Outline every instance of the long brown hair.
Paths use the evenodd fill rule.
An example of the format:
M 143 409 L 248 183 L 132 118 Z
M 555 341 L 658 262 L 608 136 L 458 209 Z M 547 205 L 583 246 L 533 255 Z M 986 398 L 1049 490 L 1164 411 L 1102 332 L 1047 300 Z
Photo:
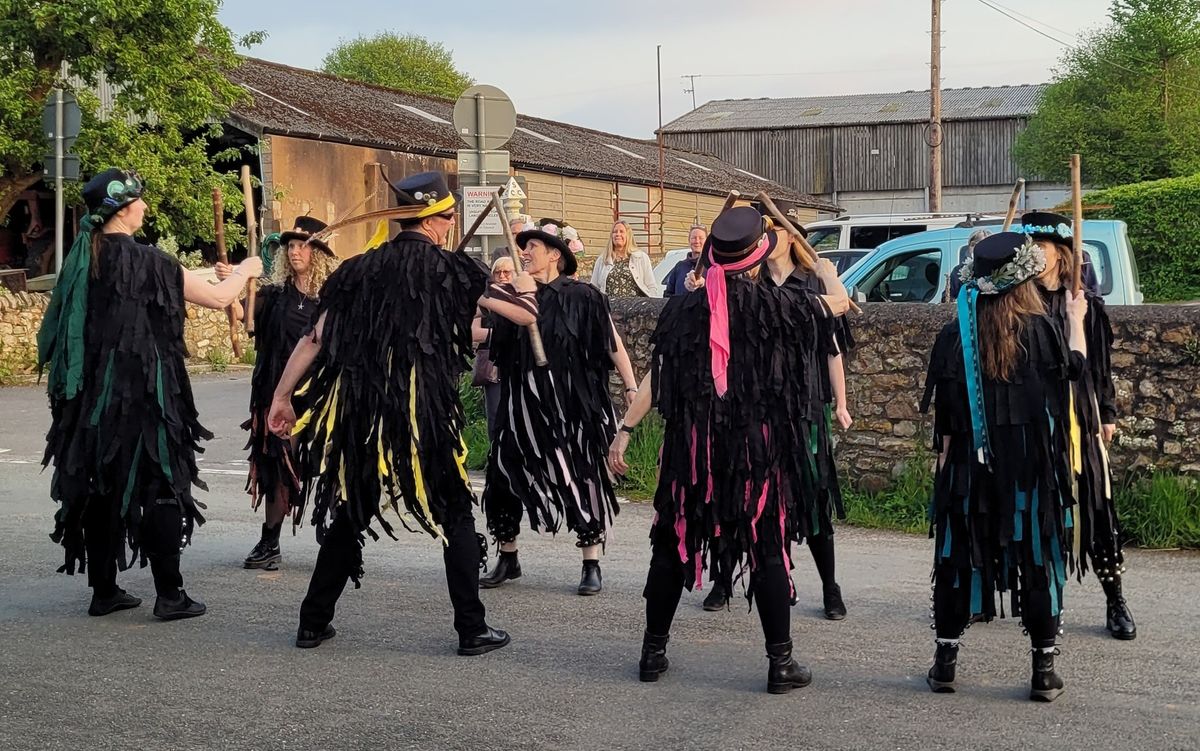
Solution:
M 1026 282 L 1001 295 L 984 295 L 979 297 L 978 312 L 979 351 L 982 368 L 985 376 L 993 380 L 1008 381 L 1016 367 L 1022 346 L 1023 331 L 1030 317 L 1045 314 L 1044 303 L 1034 284 Z

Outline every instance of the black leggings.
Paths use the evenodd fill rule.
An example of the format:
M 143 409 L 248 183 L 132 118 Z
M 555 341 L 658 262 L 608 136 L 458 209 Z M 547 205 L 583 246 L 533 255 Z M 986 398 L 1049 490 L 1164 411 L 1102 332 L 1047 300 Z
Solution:
M 934 615 L 937 637 L 941 639 L 960 639 L 971 618 L 969 583 L 971 579 L 971 570 L 958 571 L 950 566 L 939 566 L 935 573 L 934 596 Z M 1032 588 L 1027 585 L 1020 591 L 1021 619 L 1034 647 L 1047 647 L 1055 645 L 1060 619 L 1052 613 L 1050 594 L 1048 590 Z M 955 586 L 956 578 L 960 586 Z

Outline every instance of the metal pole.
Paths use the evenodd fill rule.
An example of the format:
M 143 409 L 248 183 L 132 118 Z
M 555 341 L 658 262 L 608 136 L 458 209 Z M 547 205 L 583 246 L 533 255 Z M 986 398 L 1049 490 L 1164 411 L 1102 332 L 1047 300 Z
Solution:
M 55 271 L 56 277 L 61 272 L 64 244 L 65 210 L 63 167 L 64 153 L 64 101 L 63 90 L 60 85 L 56 90 L 55 121 Z
M 658 204 L 659 212 L 659 250 L 665 249 L 664 227 L 663 216 L 665 212 L 665 162 L 664 139 L 662 128 L 662 92 L 661 69 L 661 44 L 656 46 L 658 99 L 658 132 L 659 174 L 659 183 L 660 191 Z M 648 214 L 647 221 L 648 244 L 652 245 L 650 231 L 650 222 L 652 217 Z
M 482 188 L 488 184 L 488 178 L 484 160 L 484 135 L 485 129 L 484 97 L 482 93 L 476 93 L 474 96 L 476 108 L 476 143 L 478 159 L 478 172 L 479 184 Z M 492 260 L 489 238 L 487 235 L 480 235 L 481 251 L 481 258 L 485 263 L 490 264 Z
M 941 0 L 932 0 L 931 37 L 930 139 L 929 212 L 940 212 L 942 202 L 941 103 L 940 55 L 941 47 Z

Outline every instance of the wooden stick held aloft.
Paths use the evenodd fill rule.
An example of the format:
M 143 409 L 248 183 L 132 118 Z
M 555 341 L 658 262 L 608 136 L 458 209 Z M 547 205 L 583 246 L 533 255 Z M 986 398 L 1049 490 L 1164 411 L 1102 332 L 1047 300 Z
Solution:
M 503 232 L 508 245 L 515 269 L 520 269 L 522 265 L 519 256 L 517 244 L 509 223 L 509 219 L 498 194 L 493 194 L 491 201 L 492 207 L 497 213 L 501 219 Z M 536 321 L 527 326 L 535 361 L 538 366 L 545 366 L 547 362 L 546 356 L 538 325 Z
M 223 199 L 221 191 L 219 187 L 213 189 L 213 199 L 215 240 L 218 258 L 221 263 L 228 263 L 228 257 L 225 240 Z M 231 345 L 234 356 L 240 360 L 242 356 L 242 352 L 237 330 L 237 326 L 233 307 L 231 304 L 226 310 L 230 328 Z
M 1083 231 L 1083 216 L 1081 178 L 1081 159 L 1079 154 L 1072 154 L 1070 163 L 1072 186 L 1073 212 L 1073 225 L 1072 229 L 1073 241 L 1073 291 L 1078 294 L 1082 288 Z
M 1008 232 L 1014 222 L 1019 200 L 1025 185 L 1024 177 L 1017 180 L 1012 191 L 1002 231 Z
M 257 239 L 258 235 L 257 218 L 254 207 L 253 192 L 250 169 L 249 165 L 242 165 L 241 170 L 241 181 L 243 193 L 243 201 L 246 220 L 248 257 L 258 256 L 258 246 Z M 254 315 L 258 280 L 251 280 L 248 286 L 245 316 L 245 328 L 248 334 L 254 335 Z

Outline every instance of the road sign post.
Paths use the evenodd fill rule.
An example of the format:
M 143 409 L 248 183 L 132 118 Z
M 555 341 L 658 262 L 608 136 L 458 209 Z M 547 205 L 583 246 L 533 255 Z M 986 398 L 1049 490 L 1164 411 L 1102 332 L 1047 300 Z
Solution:
M 508 181 L 509 173 L 508 152 L 498 150 L 510 139 L 515 128 L 515 108 L 505 93 L 494 86 L 476 85 L 464 92 L 455 103 L 453 124 L 461 140 L 470 148 L 458 151 L 458 170 L 460 186 L 464 184 L 467 175 L 473 173 L 479 187 L 497 187 Z M 479 230 L 476 236 L 480 239 L 482 255 L 485 261 L 490 261 L 490 235 L 497 234 Z M 464 209 L 464 228 L 470 225 Z
M 81 126 L 81 111 L 74 96 L 60 87 L 55 89 L 43 112 L 43 128 L 53 150 L 44 160 L 47 164 L 43 172 L 48 176 L 53 176 L 55 187 L 55 274 L 60 273 L 63 257 L 65 220 L 64 180 L 78 180 L 80 176 L 79 160 L 77 156 L 68 153 L 78 136 Z

